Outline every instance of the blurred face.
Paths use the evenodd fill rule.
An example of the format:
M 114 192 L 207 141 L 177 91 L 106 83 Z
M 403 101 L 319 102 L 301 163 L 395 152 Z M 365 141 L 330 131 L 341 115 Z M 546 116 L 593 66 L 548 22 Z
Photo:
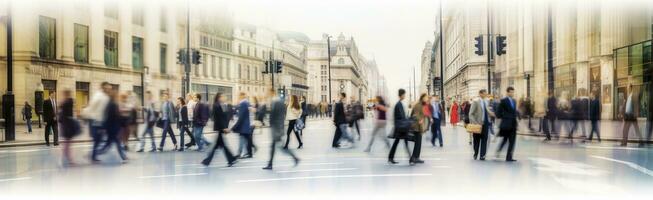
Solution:
M 110 85 L 106 85 L 102 87 L 103 91 L 108 94 L 111 92 L 112 88 Z
M 483 92 L 479 93 L 479 95 L 481 98 L 485 98 L 487 95 L 487 93 L 486 92 Z
M 145 99 L 150 100 L 152 99 L 152 95 L 150 93 L 146 93 L 145 95 Z
M 178 99 L 175 101 L 177 102 L 175 103 L 180 105 L 181 103 L 182 102 Z
M 426 95 L 422 97 L 421 102 L 423 103 L 427 103 L 429 98 L 428 99 L 428 95 L 427 97 Z
M 507 96 L 512 97 L 514 96 L 514 90 L 511 90 L 507 91 Z
M 194 100 L 192 101 L 199 101 L 199 100 L 198 96 L 194 95 L 192 99 Z
M 169 98 L 168 94 L 163 94 L 162 97 L 163 100 L 168 100 Z

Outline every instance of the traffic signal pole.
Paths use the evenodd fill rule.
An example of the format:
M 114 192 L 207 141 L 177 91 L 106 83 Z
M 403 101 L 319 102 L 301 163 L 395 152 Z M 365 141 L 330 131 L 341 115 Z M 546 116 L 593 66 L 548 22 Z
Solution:
M 190 92 L 190 70 L 191 66 L 190 59 L 191 61 L 190 36 L 190 25 L 191 27 L 190 20 L 190 1 L 187 1 L 187 11 L 186 38 L 186 49 L 184 50 L 186 54 L 186 61 L 182 64 L 184 64 L 184 77 L 182 81 L 182 96 L 186 96 L 187 93 Z
M 490 30 L 490 0 L 487 0 L 487 12 L 486 10 L 487 18 L 487 33 L 488 37 L 487 54 L 487 86 L 488 94 L 492 94 L 491 83 L 491 60 L 492 50 L 491 46 L 492 42 L 492 37 Z
M 6 42 L 7 54 L 6 58 L 7 64 L 7 92 L 4 96 L 3 94 L 2 103 L 5 121 L 5 141 L 11 141 L 15 140 L 15 101 L 13 91 L 13 34 L 12 25 L 11 0 L 7 4 L 7 8 L 6 27 L 7 33 Z

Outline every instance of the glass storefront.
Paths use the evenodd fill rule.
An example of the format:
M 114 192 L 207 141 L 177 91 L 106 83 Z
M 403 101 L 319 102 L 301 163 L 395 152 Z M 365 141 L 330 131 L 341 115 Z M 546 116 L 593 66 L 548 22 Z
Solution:
M 230 87 L 214 85 L 200 84 L 192 84 L 192 91 L 198 93 L 202 96 L 202 101 L 207 102 L 212 102 L 214 97 L 218 93 L 222 93 L 222 94 L 225 98 L 227 103 L 233 103 L 232 88 Z
M 619 110 L 624 105 L 629 94 L 628 86 L 632 84 L 634 94 L 637 94 L 640 100 L 639 111 L 639 117 L 644 118 L 648 117 L 648 113 L 650 92 L 652 82 L 651 79 L 653 75 L 652 48 L 652 41 L 648 40 L 643 42 L 616 49 L 614 52 L 616 59 L 616 81 L 615 110 Z M 615 118 L 620 119 L 623 117 L 615 111 Z

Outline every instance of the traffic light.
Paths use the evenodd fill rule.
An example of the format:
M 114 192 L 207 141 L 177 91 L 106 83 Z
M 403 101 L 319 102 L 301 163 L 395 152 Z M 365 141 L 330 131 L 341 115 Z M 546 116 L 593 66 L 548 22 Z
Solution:
M 474 46 L 476 47 L 476 51 L 474 53 L 478 55 L 483 55 L 483 37 L 484 36 L 480 35 L 474 38 L 476 42 L 476 44 Z
M 192 64 L 193 64 L 197 65 L 202 63 L 201 61 L 201 57 L 202 57 L 199 51 L 200 50 L 193 49 L 192 52 Z
M 506 49 L 505 51 L 506 43 L 506 36 L 503 36 L 499 35 L 498 37 L 497 35 L 496 41 L 497 51 L 497 55 L 501 55 L 506 54 Z
M 276 73 L 282 73 L 283 63 L 280 61 L 276 61 Z
M 186 64 L 187 60 L 187 55 L 185 49 L 180 49 L 177 53 L 177 63 L 180 64 Z
M 265 74 L 266 74 L 270 73 L 269 69 L 272 67 L 269 65 L 270 63 L 269 61 L 265 61 L 264 71 L 263 69 L 262 73 Z

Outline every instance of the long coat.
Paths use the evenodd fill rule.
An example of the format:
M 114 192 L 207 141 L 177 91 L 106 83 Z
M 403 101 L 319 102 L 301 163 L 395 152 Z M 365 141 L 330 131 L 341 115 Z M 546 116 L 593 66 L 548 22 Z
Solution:
M 238 110 L 237 115 L 238 113 L 238 119 L 234 126 L 232 127 L 232 131 L 237 133 L 244 134 L 251 134 L 252 130 L 250 119 L 249 106 L 250 108 L 249 102 L 247 101 L 242 101 L 238 106 Z
M 519 115 L 513 104 L 515 104 L 515 100 L 512 100 L 512 104 L 510 98 L 507 97 L 502 99 L 498 110 L 496 114 L 498 118 L 501 118 L 501 122 L 499 127 L 500 129 L 500 135 L 502 136 L 506 136 L 501 133 L 506 133 L 517 130 L 518 122 L 517 120 Z

